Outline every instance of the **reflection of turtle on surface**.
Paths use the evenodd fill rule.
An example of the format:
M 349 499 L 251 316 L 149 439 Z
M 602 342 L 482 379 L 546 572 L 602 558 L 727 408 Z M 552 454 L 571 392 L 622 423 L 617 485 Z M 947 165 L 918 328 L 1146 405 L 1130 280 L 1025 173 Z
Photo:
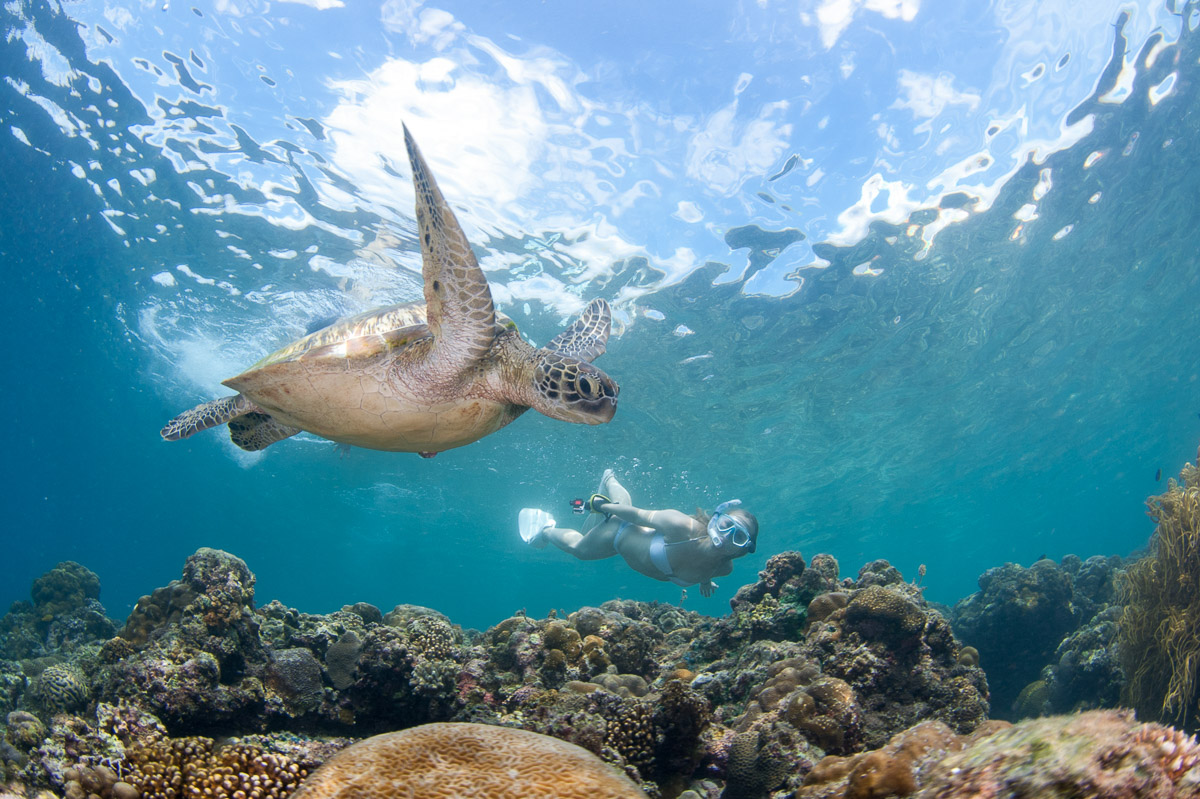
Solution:
M 165 439 L 174 441 L 227 422 L 234 444 L 253 452 L 304 430 L 340 443 L 372 449 L 421 453 L 425 457 L 473 442 L 499 429 L 531 407 L 553 418 L 574 423 L 599 424 L 611 421 L 616 409 L 618 385 L 589 362 L 604 353 L 611 323 L 609 306 L 602 298 L 591 301 L 578 321 L 539 350 L 522 340 L 512 320 L 494 311 L 490 288 L 453 213 L 442 196 L 418 148 L 405 127 L 405 136 L 415 184 L 417 225 L 422 249 L 425 302 L 392 306 L 345 319 L 295 341 L 223 384 L 241 393 L 206 403 L 173 418 L 160 432 Z

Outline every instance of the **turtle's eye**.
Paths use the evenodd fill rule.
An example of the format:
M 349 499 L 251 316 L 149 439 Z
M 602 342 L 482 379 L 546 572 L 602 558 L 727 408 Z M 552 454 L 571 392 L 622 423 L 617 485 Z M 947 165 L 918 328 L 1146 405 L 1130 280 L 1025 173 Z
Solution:
M 599 398 L 601 394 L 601 389 L 598 381 L 592 377 L 587 375 L 580 376 L 578 384 L 578 390 L 582 397 L 589 400 L 594 400 Z

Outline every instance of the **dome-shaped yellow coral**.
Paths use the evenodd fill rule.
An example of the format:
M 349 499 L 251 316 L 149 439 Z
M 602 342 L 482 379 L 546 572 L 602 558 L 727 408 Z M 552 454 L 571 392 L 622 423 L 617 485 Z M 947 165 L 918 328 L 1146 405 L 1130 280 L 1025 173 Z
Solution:
M 433 723 L 366 739 L 335 755 L 301 786 L 291 799 L 519 799 L 645 799 L 645 795 L 626 777 L 585 749 L 555 738 L 523 730 L 471 723 Z

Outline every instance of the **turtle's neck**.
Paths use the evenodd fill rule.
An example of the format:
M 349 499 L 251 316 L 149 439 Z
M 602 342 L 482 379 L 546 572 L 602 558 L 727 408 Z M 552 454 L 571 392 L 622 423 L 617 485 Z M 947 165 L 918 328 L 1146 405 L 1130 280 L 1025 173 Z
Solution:
M 486 391 L 491 399 L 527 407 L 534 407 L 536 399 L 533 377 L 538 360 L 538 351 L 522 339 L 516 329 L 511 329 L 501 334 L 494 346 L 494 357 L 497 363 L 497 367 L 488 371 L 486 379 Z

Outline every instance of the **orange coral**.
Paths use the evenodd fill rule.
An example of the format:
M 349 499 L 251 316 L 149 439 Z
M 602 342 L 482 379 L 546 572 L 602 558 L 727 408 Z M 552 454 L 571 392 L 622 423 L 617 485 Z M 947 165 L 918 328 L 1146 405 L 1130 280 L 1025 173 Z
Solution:
M 849 594 L 842 592 L 829 592 L 817 596 L 809 603 L 806 616 L 807 624 L 811 626 L 825 619 L 838 610 L 847 606 L 849 599 Z
M 941 721 L 926 721 L 898 734 L 882 749 L 845 757 L 829 756 L 818 762 L 807 776 L 804 785 L 796 793 L 797 799 L 877 799 L 910 795 L 919 787 L 921 774 L 934 767 L 947 753 L 962 750 L 968 740 L 965 736 L 957 735 Z

